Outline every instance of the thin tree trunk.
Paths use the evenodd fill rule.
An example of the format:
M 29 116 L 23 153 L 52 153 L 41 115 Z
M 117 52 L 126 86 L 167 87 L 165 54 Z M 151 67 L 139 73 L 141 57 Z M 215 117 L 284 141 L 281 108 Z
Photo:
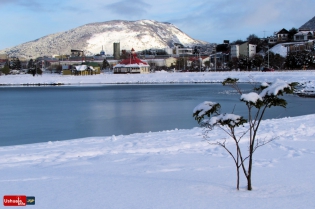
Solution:
M 239 168 L 237 164 L 237 190 L 239 190 L 239 182 L 240 180 L 239 179 L 240 177 L 239 172 Z
M 248 168 L 247 183 L 247 188 L 248 190 L 252 190 L 251 173 L 252 175 L 252 148 L 251 146 L 250 151 L 249 163 Z
M 247 179 L 247 190 L 251 191 L 252 190 L 251 177 L 252 176 L 248 176 Z

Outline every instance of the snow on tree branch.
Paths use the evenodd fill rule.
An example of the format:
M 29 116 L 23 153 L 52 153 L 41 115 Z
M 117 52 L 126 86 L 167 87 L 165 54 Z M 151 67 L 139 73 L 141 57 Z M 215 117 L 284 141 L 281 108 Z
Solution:
M 276 82 L 264 89 L 262 91 L 260 94 L 261 97 L 269 96 L 273 96 L 282 95 L 284 91 L 286 92 L 291 90 L 291 86 L 287 83 L 283 81 L 279 80 L 276 81 Z
M 262 97 L 255 92 L 251 92 L 247 94 L 242 94 L 240 100 L 245 102 L 250 103 L 256 104 L 258 100 L 263 101 Z
M 225 113 L 226 114 L 221 114 L 217 116 L 214 116 L 209 119 L 205 120 L 203 120 L 203 124 L 206 124 L 212 126 L 218 125 L 218 124 L 223 126 L 226 125 L 230 127 L 233 127 L 241 125 L 247 122 L 242 116 L 237 115 L 233 114 L 229 114 Z
M 262 82 L 261 85 L 263 87 L 268 87 L 270 85 L 266 82 Z
M 206 116 L 210 117 L 211 114 L 219 114 L 220 108 L 221 107 L 219 103 L 208 101 L 204 101 L 195 107 L 193 111 L 193 115 L 198 122 L 199 122 Z

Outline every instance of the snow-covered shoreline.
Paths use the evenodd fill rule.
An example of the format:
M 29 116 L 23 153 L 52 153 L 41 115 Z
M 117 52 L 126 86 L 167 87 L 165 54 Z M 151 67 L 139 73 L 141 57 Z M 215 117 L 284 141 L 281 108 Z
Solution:
M 173 83 L 216 83 L 221 82 L 228 77 L 238 78 L 240 82 L 273 82 L 279 79 L 288 82 L 304 82 L 315 81 L 315 70 L 308 70 L 306 71 L 295 71 L 263 72 L 252 71 L 250 72 L 245 71 L 237 72 L 239 71 L 217 72 L 196 72 L 174 73 L 169 73 L 165 72 L 145 74 L 105 74 L 82 76 L 77 76 L 53 74 L 44 74 L 40 76 L 33 76 L 28 74 L 0 76 L 0 85 L 59 85 L 57 84 L 70 85 L 111 84 L 155 84 L 162 83 L 160 84 Z

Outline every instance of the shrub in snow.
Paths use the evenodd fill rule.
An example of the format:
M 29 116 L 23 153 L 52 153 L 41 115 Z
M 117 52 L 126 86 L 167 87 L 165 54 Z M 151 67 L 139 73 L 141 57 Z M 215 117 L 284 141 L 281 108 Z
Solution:
M 240 101 L 245 103 L 248 111 L 247 120 L 242 116 L 224 113 L 225 114 L 220 113 L 221 104 L 214 102 L 206 101 L 196 106 L 193 111 L 193 116 L 198 123 L 203 127 L 205 127 L 204 138 L 211 144 L 221 146 L 230 154 L 234 161 L 237 173 L 237 189 L 239 189 L 240 169 L 242 170 L 247 180 L 247 189 L 252 191 L 252 172 L 253 154 L 257 148 L 267 144 L 274 139 L 266 140 L 262 140 L 257 137 L 257 133 L 262 119 L 265 112 L 268 108 L 279 106 L 286 107 L 287 103 L 283 98 L 279 98 L 285 93 L 288 94 L 292 94 L 297 83 L 293 83 L 289 84 L 279 80 L 272 84 L 262 83 L 259 87 L 254 88 L 254 92 L 243 94 L 237 83 L 238 79 L 228 78 L 223 81 L 222 85 L 228 85 L 235 89 L 240 95 Z M 237 150 L 233 153 L 226 145 L 226 140 L 222 141 L 215 139 L 213 140 L 208 137 L 208 132 L 214 129 L 214 127 L 218 127 L 227 133 L 233 140 Z M 249 144 L 246 151 L 241 149 L 240 142 L 242 138 L 247 138 Z M 238 133 L 236 132 L 236 128 L 240 126 L 246 126 L 245 131 Z

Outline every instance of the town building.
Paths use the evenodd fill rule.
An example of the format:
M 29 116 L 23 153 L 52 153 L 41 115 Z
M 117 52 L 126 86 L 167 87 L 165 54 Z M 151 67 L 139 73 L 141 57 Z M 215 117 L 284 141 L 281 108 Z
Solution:
M 177 59 L 173 57 L 166 57 L 164 58 L 150 58 L 146 59 L 146 61 L 150 66 L 151 69 L 154 69 L 163 67 L 170 68 L 175 66 L 176 64 Z
M 281 31 L 275 32 L 273 36 L 268 37 L 268 44 L 274 44 L 282 42 L 285 42 L 289 40 L 289 33 L 284 27 L 283 29 L 279 30 Z
M 236 57 L 237 58 L 244 56 L 242 57 L 249 57 L 249 58 L 253 57 L 256 53 L 256 45 L 252 44 L 247 43 L 249 42 L 245 42 L 241 44 L 233 44 L 232 43 L 230 52 L 231 56 L 230 57 L 231 59 Z
M 119 42 L 117 43 L 113 43 L 113 53 L 114 59 L 119 60 L 120 58 L 120 43 Z
M 126 74 L 131 73 L 129 74 L 144 73 L 149 73 L 150 71 L 150 65 L 146 62 L 139 59 L 136 54 L 134 49 L 132 48 L 129 58 L 123 60 L 118 64 L 114 66 L 113 71 L 114 74 Z
M 314 39 L 315 37 L 314 38 L 315 31 L 309 31 L 307 30 L 305 31 L 302 30 L 300 31 L 294 35 L 294 41 L 306 41 Z

